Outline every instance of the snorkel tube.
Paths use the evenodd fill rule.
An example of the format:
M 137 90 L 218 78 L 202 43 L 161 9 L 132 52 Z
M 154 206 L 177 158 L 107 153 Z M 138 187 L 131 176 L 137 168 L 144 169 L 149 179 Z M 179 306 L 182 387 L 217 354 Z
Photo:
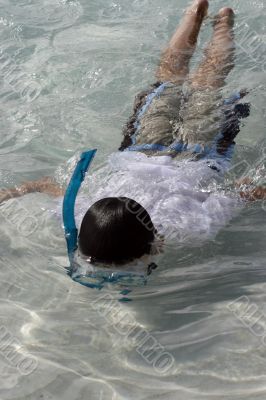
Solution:
M 77 164 L 67 188 L 64 196 L 63 205 L 63 221 L 68 254 L 70 265 L 70 267 L 73 262 L 74 254 L 77 249 L 78 230 L 76 226 L 75 219 L 75 203 L 78 192 L 88 169 L 98 149 L 94 149 L 89 151 L 82 153 L 79 161 Z

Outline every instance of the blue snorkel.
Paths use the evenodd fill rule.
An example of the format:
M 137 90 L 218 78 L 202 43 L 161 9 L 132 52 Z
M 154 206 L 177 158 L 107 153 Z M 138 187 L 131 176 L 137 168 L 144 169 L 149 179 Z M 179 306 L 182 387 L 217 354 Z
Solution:
M 82 153 L 79 161 L 77 164 L 67 188 L 64 196 L 63 205 L 63 221 L 67 246 L 68 255 L 70 263 L 70 267 L 73 262 L 74 254 L 78 247 L 77 242 L 78 236 L 78 232 L 75 221 L 75 203 L 78 192 L 83 181 L 85 177 L 87 171 L 95 155 L 97 150 L 95 149 Z

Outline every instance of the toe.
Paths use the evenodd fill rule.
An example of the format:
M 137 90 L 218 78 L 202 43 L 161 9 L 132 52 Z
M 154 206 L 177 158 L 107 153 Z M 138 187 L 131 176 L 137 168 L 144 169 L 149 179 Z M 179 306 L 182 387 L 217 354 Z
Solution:
M 219 14 L 218 12 L 219 17 L 232 17 L 234 16 L 234 12 L 232 8 L 227 7 L 223 7 L 225 8 L 220 9 Z
M 220 10 L 218 14 L 214 19 L 214 23 L 213 25 L 218 28 L 220 25 L 224 25 L 225 24 L 227 26 L 233 27 L 234 23 L 234 17 L 235 15 L 233 9 L 228 7 L 227 7 L 220 9 Z
M 208 11 L 209 4 L 208 0 L 198 0 L 198 11 L 203 14 L 206 15 L 207 15 Z
M 187 9 L 187 13 L 190 14 L 190 13 L 194 13 L 201 16 L 206 16 L 208 11 L 209 4 L 208 0 L 195 0 L 191 6 Z

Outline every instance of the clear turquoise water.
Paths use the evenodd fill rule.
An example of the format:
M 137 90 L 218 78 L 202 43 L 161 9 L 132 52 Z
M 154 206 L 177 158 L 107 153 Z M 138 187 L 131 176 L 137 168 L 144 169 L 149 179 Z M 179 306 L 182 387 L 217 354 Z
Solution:
M 263 339 L 266 335 L 265 208 L 261 203 L 250 205 L 221 232 L 215 240 L 198 249 L 185 248 L 176 252 L 171 251 L 160 263 L 160 267 L 151 277 L 147 286 L 135 288 L 130 295 L 132 303 L 118 303 L 118 288 L 110 287 L 98 292 L 75 283 L 64 273 L 67 262 L 61 226 L 51 213 L 55 206 L 52 199 L 43 194 L 34 194 L 7 203 L 0 208 L 1 281 L 0 338 L 0 399 L 51 399 L 78 400 L 141 399 L 264 400 L 266 395 L 266 349 Z M 108 0 L 90 1 L 4 1 L 0 5 L 1 54 L 0 63 L 1 132 L 0 141 L 0 179 L 2 187 L 11 186 L 25 180 L 54 174 L 58 167 L 64 168 L 66 160 L 81 149 L 95 147 L 99 149 L 98 163 L 119 146 L 121 129 L 131 110 L 134 95 L 152 81 L 160 53 L 174 29 L 187 3 L 170 0 L 164 4 L 157 0 L 125 0 L 121 3 Z M 228 79 L 227 93 L 244 87 L 250 89 L 249 100 L 253 106 L 252 114 L 238 136 L 235 163 L 243 161 L 251 174 L 258 163 L 262 163 L 265 153 L 265 68 L 266 62 L 264 1 L 232 0 L 230 5 L 236 9 L 236 35 L 237 51 L 236 66 Z M 133 327 L 147 337 L 146 346 L 153 344 L 171 355 L 174 364 L 164 371 L 155 362 L 154 353 L 148 354 L 139 342 L 133 341 Z M 199 61 L 201 52 L 211 31 L 211 25 L 207 22 L 201 36 L 192 67 Z M 238 310 L 229 304 L 239 299 L 238 304 L 248 299 L 253 306 L 240 319 Z M 220 0 L 210 4 L 210 15 L 226 4 Z M 27 102 L 34 84 L 42 93 L 35 99 Z M 31 365 L 26 369 L 26 360 L 33 360 Z

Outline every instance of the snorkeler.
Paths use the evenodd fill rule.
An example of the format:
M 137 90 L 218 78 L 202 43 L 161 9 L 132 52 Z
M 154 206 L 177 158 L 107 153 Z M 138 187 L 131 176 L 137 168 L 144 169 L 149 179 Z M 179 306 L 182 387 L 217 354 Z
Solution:
M 78 236 L 78 248 L 79 260 L 87 265 L 139 265 L 143 264 L 151 266 L 151 255 L 159 251 L 167 240 L 180 244 L 189 242 L 195 244 L 212 237 L 228 223 L 244 200 L 266 199 L 266 190 L 260 187 L 253 187 L 248 180 L 239 182 L 235 193 L 208 189 L 213 182 L 221 182 L 229 168 L 234 146 L 234 140 L 240 129 L 240 120 L 249 115 L 249 105 L 241 102 L 244 92 L 226 100 L 222 98 L 221 90 L 228 74 L 234 66 L 234 37 L 233 33 L 234 13 L 230 8 L 221 8 L 213 23 L 213 36 L 205 52 L 203 61 L 193 74 L 189 74 L 189 63 L 195 49 L 200 28 L 208 12 L 208 0 L 197 0 L 187 9 L 179 26 L 162 56 L 156 75 L 157 82 L 136 97 L 134 112 L 124 130 L 124 138 L 118 152 L 109 156 L 108 165 L 100 173 L 96 172 L 93 180 L 87 175 L 89 194 L 77 201 L 77 219 L 82 219 Z M 18 188 L 0 191 L 0 202 L 32 192 L 41 192 L 60 197 L 64 192 L 50 177 L 34 182 L 28 182 Z

